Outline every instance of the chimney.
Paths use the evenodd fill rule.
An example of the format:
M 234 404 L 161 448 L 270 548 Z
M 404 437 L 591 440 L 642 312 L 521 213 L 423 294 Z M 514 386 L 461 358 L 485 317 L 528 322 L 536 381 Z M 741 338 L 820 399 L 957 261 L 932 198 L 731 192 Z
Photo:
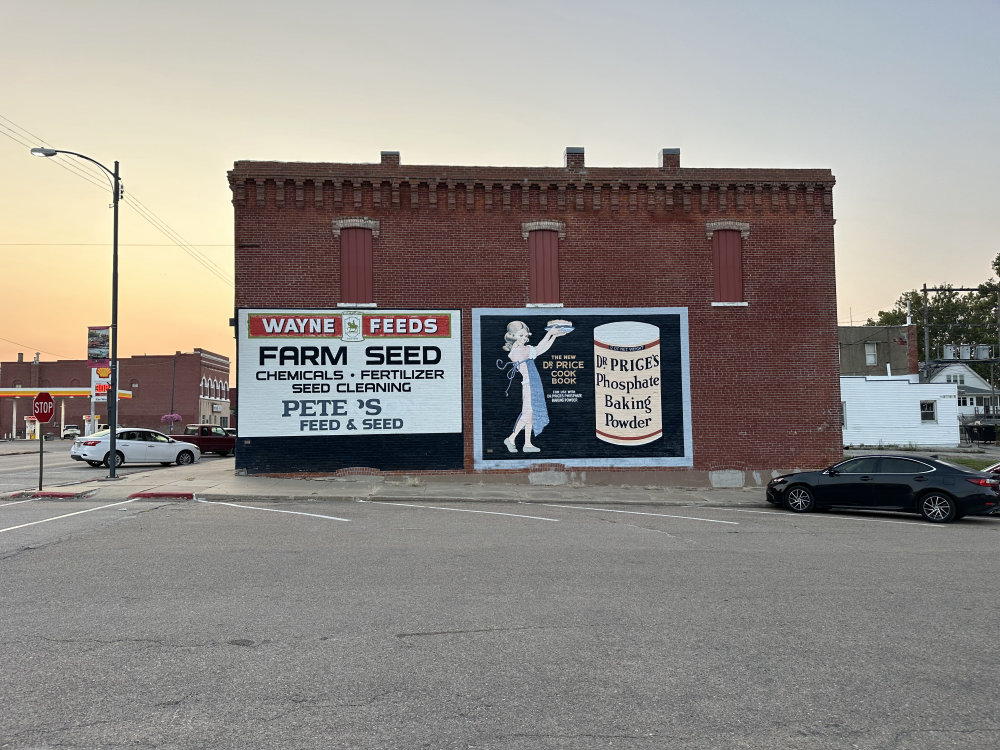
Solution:
M 677 171 L 680 167 L 680 148 L 663 148 L 659 155 L 659 168 L 665 171 Z
M 23 363 L 24 361 L 24 356 L 23 352 L 19 352 L 17 356 L 17 362 L 19 363 Z
M 381 151 L 381 164 L 385 166 L 394 166 L 398 167 L 400 164 L 400 152 L 396 151 Z
M 574 169 L 583 170 L 585 165 L 584 152 L 584 147 L 568 147 L 565 149 L 564 162 L 565 169 Z

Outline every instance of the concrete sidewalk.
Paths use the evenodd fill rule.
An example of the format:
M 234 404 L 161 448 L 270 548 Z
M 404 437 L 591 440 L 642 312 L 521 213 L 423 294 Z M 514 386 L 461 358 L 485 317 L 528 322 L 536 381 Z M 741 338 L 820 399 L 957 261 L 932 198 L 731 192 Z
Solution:
M 441 503 L 466 501 L 668 505 L 765 506 L 764 489 L 755 482 L 747 487 L 671 486 L 656 482 L 663 477 L 643 476 L 641 471 L 621 475 L 621 484 L 586 484 L 570 481 L 560 484 L 531 484 L 527 475 L 503 476 L 494 475 L 402 476 L 360 476 L 309 478 L 273 478 L 235 475 L 233 458 L 207 457 L 190 466 L 160 469 L 126 466 L 118 470 L 119 479 L 107 480 L 107 469 L 93 469 L 86 480 L 73 484 L 0 494 L 0 502 L 31 497 L 59 500 L 88 499 L 104 503 L 139 498 L 189 500 L 195 498 L 214 501 L 285 502 L 379 500 L 399 502 Z M 0 454 L 38 453 L 37 441 L 0 441 Z M 925 453 L 979 454 L 985 457 L 1000 453 L 996 445 L 973 449 L 942 449 Z M 69 441 L 46 441 L 45 452 L 68 450 Z M 673 481 L 685 482 L 685 477 L 674 474 Z
M 119 479 L 109 480 L 107 468 L 93 469 L 87 480 L 78 483 L 0 494 L 0 502 L 29 498 L 56 500 L 85 499 L 100 502 L 115 502 L 130 499 L 190 500 L 195 498 L 214 501 L 283 502 L 380 500 L 399 502 L 441 503 L 471 501 L 504 502 L 545 502 L 581 504 L 736 505 L 764 505 L 763 488 L 719 488 L 646 485 L 531 485 L 524 476 L 508 482 L 455 475 L 443 477 L 365 476 L 310 478 L 273 478 L 235 475 L 233 458 L 208 457 L 190 466 L 153 469 L 125 466 L 118 470 Z

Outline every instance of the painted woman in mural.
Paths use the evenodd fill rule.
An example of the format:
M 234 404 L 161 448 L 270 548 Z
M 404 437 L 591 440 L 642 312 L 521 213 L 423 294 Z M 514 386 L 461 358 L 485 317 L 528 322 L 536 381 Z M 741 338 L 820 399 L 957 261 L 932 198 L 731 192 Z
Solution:
M 522 400 L 521 411 L 514 425 L 513 431 L 503 442 L 510 453 L 519 452 L 515 440 L 523 429 L 524 438 L 522 451 L 526 453 L 541 452 L 531 439 L 540 434 L 549 421 L 541 379 L 534 361 L 537 356 L 547 351 L 557 337 L 564 335 L 572 330 L 572 324 L 562 320 L 549 321 L 546 327 L 546 333 L 537 346 L 529 346 L 530 331 L 524 322 L 516 320 L 508 322 L 503 349 L 508 352 L 509 362 L 497 361 L 501 369 L 512 367 L 507 376 L 512 382 L 516 372 L 521 375 L 521 390 Z

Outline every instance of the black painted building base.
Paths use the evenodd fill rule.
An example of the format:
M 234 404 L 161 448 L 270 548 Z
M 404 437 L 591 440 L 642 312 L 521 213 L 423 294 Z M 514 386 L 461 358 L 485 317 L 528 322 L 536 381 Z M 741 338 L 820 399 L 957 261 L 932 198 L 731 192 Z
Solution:
M 433 434 L 267 437 L 238 437 L 235 467 L 251 474 L 335 472 L 344 468 L 363 467 L 386 471 L 414 471 L 463 470 L 463 434 Z

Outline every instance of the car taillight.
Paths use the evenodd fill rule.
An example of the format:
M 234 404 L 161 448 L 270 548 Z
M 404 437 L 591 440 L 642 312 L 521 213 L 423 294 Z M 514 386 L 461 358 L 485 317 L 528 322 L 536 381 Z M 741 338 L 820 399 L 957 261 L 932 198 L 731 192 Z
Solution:
M 94 446 L 98 445 L 100 441 L 92 440 L 88 440 L 90 441 L 83 441 L 82 445 L 87 446 Z
M 967 478 L 966 482 L 967 481 L 978 486 L 990 487 L 991 486 L 997 486 L 997 481 L 992 479 L 986 478 Z

